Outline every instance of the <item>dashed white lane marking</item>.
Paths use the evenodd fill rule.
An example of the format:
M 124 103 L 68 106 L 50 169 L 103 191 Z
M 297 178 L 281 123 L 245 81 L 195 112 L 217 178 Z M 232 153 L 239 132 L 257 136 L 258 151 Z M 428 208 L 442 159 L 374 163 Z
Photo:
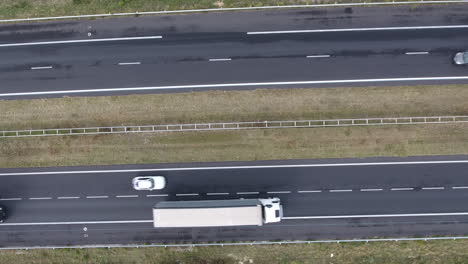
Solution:
M 266 193 L 270 194 L 287 194 L 292 192 L 290 191 L 271 191 Z
M 136 195 L 117 195 L 116 198 L 137 198 L 140 196 Z
M 151 195 L 146 195 L 146 197 L 166 197 L 169 195 L 167 194 L 155 194 Z
M 319 190 L 302 190 L 298 191 L 298 193 L 320 193 L 323 191 Z
M 306 58 L 327 58 L 331 56 L 329 55 L 308 55 L 310 56 L 306 56 Z
M 428 52 L 407 52 L 404 54 L 409 55 L 425 55 L 430 53 Z
M 236 194 L 240 195 L 251 194 L 259 194 L 259 192 L 237 192 Z
M 247 32 L 247 35 L 254 35 L 277 34 L 281 34 L 304 33 L 313 33 L 336 32 L 341 32 L 364 31 L 373 31 L 404 30 L 427 29 L 438 29 L 461 28 L 468 28 L 468 25 L 452 25 L 448 26 L 426 26 L 404 27 L 387 27 L 365 28 L 355 28 L 333 29 L 327 29 L 305 30 L 300 30 L 278 31 L 267 31 L 251 32 Z
M 414 190 L 414 188 L 391 188 L 391 191 L 409 191 Z
M 329 190 L 329 192 L 352 192 L 352 190 L 350 189 L 331 189 L 333 190 Z
M 49 200 L 53 198 L 51 197 L 31 197 L 33 198 L 29 198 L 29 200 Z
M 176 196 L 197 196 L 200 194 L 196 193 L 187 193 L 183 194 L 176 194 Z
M 0 201 L 18 201 L 23 199 L 21 198 L 4 198 L 0 199 Z
M 423 187 L 422 190 L 443 190 L 446 188 L 442 187 Z
M 142 63 L 140 62 L 120 62 L 122 63 L 118 63 L 118 65 L 139 65 Z
M 31 67 L 31 70 L 40 70 L 47 69 L 51 69 L 54 67 L 52 66 L 43 66 L 39 67 Z
M 107 198 L 110 196 L 86 196 L 86 198 L 91 199 L 96 199 Z
M 229 195 L 229 193 L 207 193 L 207 195 Z
M 210 62 L 225 61 L 230 61 L 233 59 L 229 58 L 217 58 L 215 59 L 209 59 Z
M 73 197 L 57 197 L 57 199 L 78 199 L 81 197 L 75 196 Z
M 468 186 L 454 186 L 456 187 L 452 187 L 452 189 L 468 189 Z
M 383 191 L 383 189 L 377 188 L 373 189 L 360 189 L 360 191 L 365 192 L 370 192 L 379 191 Z
M 40 45 L 57 44 L 79 43 L 98 42 L 114 41 L 135 40 L 159 39 L 162 39 L 162 36 L 145 36 L 141 37 L 131 37 L 113 38 L 91 39 L 75 40 L 53 41 L 38 42 L 16 43 L 0 44 L 0 47 L 24 46 Z

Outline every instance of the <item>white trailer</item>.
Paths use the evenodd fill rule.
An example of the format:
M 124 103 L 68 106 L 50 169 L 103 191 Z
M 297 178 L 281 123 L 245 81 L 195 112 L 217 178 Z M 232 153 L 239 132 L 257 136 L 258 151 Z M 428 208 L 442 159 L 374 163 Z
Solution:
M 208 227 L 231 226 L 260 226 L 266 223 L 272 223 L 281 221 L 282 215 L 282 208 L 279 198 L 271 198 L 267 199 L 247 199 L 225 200 L 182 201 L 166 201 L 157 203 L 153 209 L 154 228 L 183 227 Z

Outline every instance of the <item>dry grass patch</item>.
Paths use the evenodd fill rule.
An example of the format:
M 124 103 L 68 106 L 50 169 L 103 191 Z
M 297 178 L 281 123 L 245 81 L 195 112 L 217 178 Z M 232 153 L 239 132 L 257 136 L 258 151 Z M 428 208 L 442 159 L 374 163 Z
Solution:
M 468 154 L 468 123 L 461 124 L 410 125 L 367 127 L 351 127 L 304 129 L 278 129 L 206 132 L 189 132 L 106 135 L 88 136 L 55 136 L 35 138 L 14 138 L 0 139 L 0 167 L 25 167 L 115 164 L 221 161 L 237 161 L 291 159 L 333 158 L 354 157 L 397 156 L 436 155 Z
M 212 122 L 280 120 L 349 118 L 448 115 L 464 115 L 468 113 L 468 85 L 446 85 L 440 86 L 363 87 L 350 88 L 294 89 L 262 89 L 251 91 L 217 91 L 169 94 L 98 97 L 81 97 L 9 101 L 0 101 L 0 130 L 57 128 L 125 125 L 143 125 Z

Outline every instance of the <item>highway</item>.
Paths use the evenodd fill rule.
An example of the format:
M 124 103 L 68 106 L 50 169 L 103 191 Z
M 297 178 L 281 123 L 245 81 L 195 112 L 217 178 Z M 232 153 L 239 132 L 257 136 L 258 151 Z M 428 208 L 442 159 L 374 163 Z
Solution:
M 252 12 L 220 13 L 102 19 L 93 20 L 61 21 L 0 25 L 0 98 L 5 99 L 70 96 L 151 93 L 215 89 L 250 89 L 262 87 L 322 87 L 378 85 L 468 83 L 467 68 L 453 65 L 452 58 L 455 52 L 467 49 L 468 37 L 468 5 L 452 5 L 434 6 L 430 5 L 416 8 L 405 6 L 380 8 L 370 7 L 275 10 Z
M 123 165 L 113 166 L 55 168 L 0 169 L 0 203 L 7 207 L 10 216 L 0 227 L 0 247 L 31 246 L 166 243 L 269 240 L 332 239 L 442 235 L 464 235 L 468 226 L 468 156 L 443 157 L 383 158 L 361 159 L 324 160 L 194 164 Z M 151 207 L 159 201 L 171 200 L 261 198 L 280 197 L 284 206 L 284 219 L 281 223 L 255 227 L 152 229 Z M 143 175 L 164 175 L 168 182 L 167 189 L 152 192 L 132 190 L 131 178 Z

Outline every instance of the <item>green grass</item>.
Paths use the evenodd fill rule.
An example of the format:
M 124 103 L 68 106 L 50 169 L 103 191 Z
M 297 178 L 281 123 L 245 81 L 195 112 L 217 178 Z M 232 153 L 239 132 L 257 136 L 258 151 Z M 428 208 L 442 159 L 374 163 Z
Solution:
M 109 263 L 118 264 L 170 264 L 174 263 L 203 264 L 299 264 L 316 264 L 329 263 L 352 264 L 366 263 L 419 264 L 435 264 L 468 263 L 468 240 L 446 241 L 437 241 L 389 242 L 326 244 L 274 245 L 262 246 L 231 246 L 221 247 L 217 246 L 205 247 L 146 248 L 94 249 L 67 249 L 45 250 L 10 250 L 0 251 L 0 263 L 31 264 L 37 263 L 58 264 L 105 264 Z
M 10 101 L 6 100 L 0 101 L 0 130 L 59 128 L 128 125 L 145 125 L 191 123 L 245 121 L 285 120 L 351 118 L 447 115 L 468 115 L 468 85 L 441 85 L 437 86 L 364 87 L 348 88 L 282 89 L 262 89 L 250 91 L 219 91 L 167 94 L 100 97 L 77 97 L 50 99 Z
M 21 167 L 120 164 L 164 163 L 177 162 L 230 161 L 330 158 L 389 156 L 441 155 L 468 154 L 468 123 L 458 124 L 411 125 L 389 126 L 322 128 L 248 130 L 234 131 L 219 131 L 127 134 L 37 137 L 33 138 L 0 138 L 0 167 Z
M 198 9 L 227 7 L 252 7 L 301 4 L 342 3 L 365 2 L 357 0 L 257 0 L 2 0 L 0 3 L 0 19 L 42 17 L 72 15 L 114 13 L 125 12 L 148 11 L 177 10 Z M 377 2 L 388 1 L 390 0 L 380 0 Z

